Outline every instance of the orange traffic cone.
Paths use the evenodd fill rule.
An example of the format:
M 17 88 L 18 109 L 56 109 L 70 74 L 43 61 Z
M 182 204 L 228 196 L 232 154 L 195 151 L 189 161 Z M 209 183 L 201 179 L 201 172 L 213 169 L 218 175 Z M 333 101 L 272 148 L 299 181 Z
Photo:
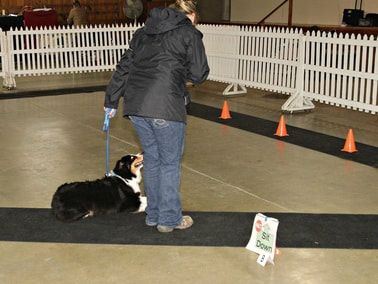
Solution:
M 275 134 L 273 134 L 280 137 L 289 136 L 287 133 L 286 127 L 284 119 L 284 117 L 285 116 L 281 115 L 277 129 Z
M 355 141 L 352 129 L 349 129 L 345 143 L 344 148 L 340 151 L 344 151 L 350 153 L 357 152 L 356 146 L 355 145 Z
M 229 111 L 229 107 L 227 102 L 225 99 L 222 110 L 221 115 L 219 118 L 224 119 L 231 119 L 231 116 Z

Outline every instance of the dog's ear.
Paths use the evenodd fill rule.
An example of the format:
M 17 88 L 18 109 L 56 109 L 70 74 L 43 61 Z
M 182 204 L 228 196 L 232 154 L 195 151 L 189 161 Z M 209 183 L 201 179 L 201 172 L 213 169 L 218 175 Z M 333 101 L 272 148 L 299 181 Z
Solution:
M 115 166 L 114 171 L 119 173 L 121 171 L 126 168 L 130 171 L 130 163 L 121 159 L 122 160 L 117 161 Z
M 118 160 L 116 163 L 114 170 L 115 169 L 120 169 L 122 167 L 121 162 L 121 160 Z

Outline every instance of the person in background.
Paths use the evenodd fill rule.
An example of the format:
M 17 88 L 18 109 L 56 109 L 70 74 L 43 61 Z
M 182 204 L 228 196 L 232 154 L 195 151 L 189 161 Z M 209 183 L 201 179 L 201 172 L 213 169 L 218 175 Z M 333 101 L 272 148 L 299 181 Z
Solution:
M 204 82 L 209 74 L 209 69 L 202 39 L 202 33 L 195 28 L 197 16 L 197 6 L 195 0 L 177 0 L 174 5 L 167 8 L 156 8 L 152 10 L 144 26 L 135 32 L 128 49 L 118 63 L 106 90 L 104 108 L 105 112 L 111 117 L 115 116 L 120 98 L 123 97 L 123 116 L 129 117 L 141 143 L 144 153 L 144 190 L 147 196 L 146 225 L 151 226 L 156 226 L 158 231 L 162 233 L 171 232 L 175 229 L 186 229 L 192 226 L 194 220 L 189 216 L 183 216 L 180 195 L 181 162 L 184 149 L 184 142 L 186 127 L 186 106 L 189 102 L 189 95 L 186 89 L 186 82 L 190 81 L 196 84 Z
M 76 0 L 74 1 L 73 2 L 73 7 L 70 11 L 67 19 L 67 23 L 74 26 L 75 27 L 87 25 L 89 24 L 88 18 L 89 8 L 81 6 L 80 1 Z
M 144 8 L 142 0 L 126 0 L 125 3 L 124 7 L 124 11 L 126 16 L 126 23 L 131 24 L 142 23 L 143 15 Z
M 33 7 L 31 6 L 25 5 L 25 7 L 24 5 L 18 14 L 19 15 L 24 15 L 22 14 L 26 11 L 29 12 L 33 11 Z

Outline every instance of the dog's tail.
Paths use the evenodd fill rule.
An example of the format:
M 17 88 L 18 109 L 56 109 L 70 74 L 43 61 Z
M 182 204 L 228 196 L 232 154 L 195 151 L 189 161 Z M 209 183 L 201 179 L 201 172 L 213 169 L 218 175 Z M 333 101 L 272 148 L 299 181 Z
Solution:
M 62 199 L 58 188 L 58 190 L 54 195 L 52 199 L 51 205 L 52 213 L 58 220 L 65 222 L 71 222 L 76 221 L 83 218 L 88 212 L 85 209 L 81 210 L 75 206 L 71 207 L 68 207 Z

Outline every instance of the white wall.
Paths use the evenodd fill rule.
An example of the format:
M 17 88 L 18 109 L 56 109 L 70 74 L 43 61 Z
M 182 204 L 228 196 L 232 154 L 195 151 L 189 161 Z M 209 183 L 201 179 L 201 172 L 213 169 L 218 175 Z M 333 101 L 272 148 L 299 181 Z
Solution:
M 344 9 L 354 8 L 355 0 L 293 0 L 293 24 L 318 25 L 340 25 L 341 23 Z M 262 19 L 284 0 L 231 0 L 231 21 L 238 22 L 257 22 Z M 288 3 L 266 20 L 266 23 L 287 23 L 288 15 Z M 378 13 L 378 0 L 363 0 L 362 10 L 366 13 Z

